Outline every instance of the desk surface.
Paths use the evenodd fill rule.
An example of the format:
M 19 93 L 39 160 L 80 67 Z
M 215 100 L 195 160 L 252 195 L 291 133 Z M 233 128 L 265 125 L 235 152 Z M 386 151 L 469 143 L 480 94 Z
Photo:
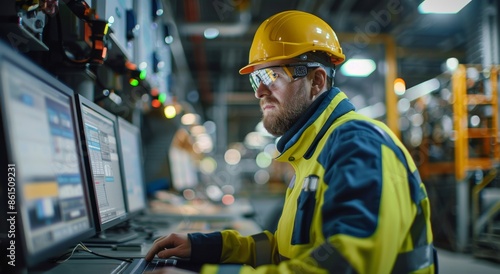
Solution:
M 47 266 L 28 272 L 31 274 L 65 274 L 70 273 L 74 274 L 103 273 L 111 273 L 119 267 L 126 267 L 128 263 L 118 260 L 101 258 L 89 253 L 80 251 L 75 253 L 69 261 L 55 265 Z M 205 225 L 200 221 L 185 220 L 171 223 L 168 227 L 158 227 L 156 233 L 159 235 L 165 235 L 174 232 L 183 232 L 187 233 L 194 232 L 207 232 L 218 231 L 229 228 L 237 230 L 243 235 L 251 235 L 261 232 L 261 228 L 253 220 L 240 218 L 227 221 L 205 221 Z M 107 256 L 122 258 L 133 258 L 138 259 L 143 258 L 151 247 L 154 239 L 137 238 L 127 243 L 137 243 L 142 244 L 140 250 L 115 250 L 110 247 L 89 247 L 93 252 Z M 190 223 L 194 224 L 191 228 Z

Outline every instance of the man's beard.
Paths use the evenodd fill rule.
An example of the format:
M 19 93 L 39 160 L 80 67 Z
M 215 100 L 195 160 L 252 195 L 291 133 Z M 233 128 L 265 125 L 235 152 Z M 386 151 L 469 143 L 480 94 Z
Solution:
M 301 116 L 311 103 L 311 100 L 303 93 L 298 92 L 292 95 L 285 101 L 280 103 L 274 99 L 266 99 L 272 102 L 277 107 L 277 111 L 272 111 L 274 112 L 268 114 L 264 113 L 263 118 L 263 124 L 267 131 L 271 134 L 276 137 L 281 136 L 286 132 L 298 121 Z

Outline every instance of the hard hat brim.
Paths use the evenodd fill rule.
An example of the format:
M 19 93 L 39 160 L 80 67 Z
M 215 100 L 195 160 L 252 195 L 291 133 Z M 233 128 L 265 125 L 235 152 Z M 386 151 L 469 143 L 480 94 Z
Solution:
M 245 66 L 239 70 L 239 74 L 243 75 L 251 73 L 255 70 L 254 68 L 255 66 L 278 60 L 284 60 L 283 56 L 278 56 L 274 58 L 270 58 L 263 60 L 251 63 Z M 332 64 L 337 65 L 343 63 L 345 59 L 345 55 L 342 54 L 341 56 L 332 56 Z M 287 57 L 291 59 L 294 57 Z M 301 53 L 296 56 L 303 54 Z
M 240 69 L 239 72 L 242 75 L 248 74 L 253 72 L 255 70 L 254 67 L 258 65 L 264 64 L 270 62 L 278 60 L 283 60 L 283 58 L 281 57 L 277 57 L 275 58 L 271 58 L 255 62 L 249 64 Z

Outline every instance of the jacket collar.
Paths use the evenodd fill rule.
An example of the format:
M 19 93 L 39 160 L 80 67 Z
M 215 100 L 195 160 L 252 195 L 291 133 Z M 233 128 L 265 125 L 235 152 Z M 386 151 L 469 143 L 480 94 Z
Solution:
M 303 157 L 306 153 L 311 150 L 311 146 L 315 146 L 323 136 L 336 119 L 346 113 L 355 109 L 353 105 L 349 101 L 344 93 L 337 88 L 335 87 L 319 96 L 304 113 L 300 119 L 281 137 L 277 144 L 278 151 L 282 154 L 276 159 L 287 157 L 283 160 L 292 158 Z M 295 145 L 300 143 L 300 147 Z

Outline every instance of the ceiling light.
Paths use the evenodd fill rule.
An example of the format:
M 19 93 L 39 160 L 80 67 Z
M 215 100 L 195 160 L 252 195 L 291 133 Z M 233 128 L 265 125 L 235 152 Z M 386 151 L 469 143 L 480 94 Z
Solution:
M 453 72 L 454 71 L 458 68 L 459 62 L 459 60 L 458 59 L 453 57 L 454 58 L 448 58 L 446 61 L 446 66 L 448 70 Z
M 394 90 L 397 95 L 402 95 L 404 94 L 406 90 L 406 86 L 405 81 L 401 78 L 396 78 L 394 82 Z
M 181 123 L 184 125 L 194 125 L 199 119 L 197 114 L 191 113 L 185 113 L 181 118 Z
M 166 44 L 171 44 L 173 41 L 173 37 L 170 33 L 169 26 L 170 25 L 166 24 L 163 26 L 164 36 L 164 40 Z
M 346 76 L 359 77 L 366 77 L 372 73 L 376 68 L 376 65 L 374 61 L 370 59 L 350 59 L 343 65 L 342 65 L 340 69 L 342 73 Z
M 212 39 L 216 38 L 219 34 L 219 30 L 215 28 L 207 28 L 204 32 L 204 37 L 207 39 Z
M 420 4 L 418 8 L 419 12 L 425 14 L 429 13 L 450 14 L 454 14 L 458 12 L 472 0 L 425 0 Z
M 173 37 L 169 35 L 170 36 L 165 36 L 165 39 L 164 40 L 166 44 L 171 44 L 173 41 Z
M 177 113 L 174 106 L 172 105 L 167 105 L 164 109 L 164 114 L 166 118 L 170 119 L 174 118 L 177 114 Z

